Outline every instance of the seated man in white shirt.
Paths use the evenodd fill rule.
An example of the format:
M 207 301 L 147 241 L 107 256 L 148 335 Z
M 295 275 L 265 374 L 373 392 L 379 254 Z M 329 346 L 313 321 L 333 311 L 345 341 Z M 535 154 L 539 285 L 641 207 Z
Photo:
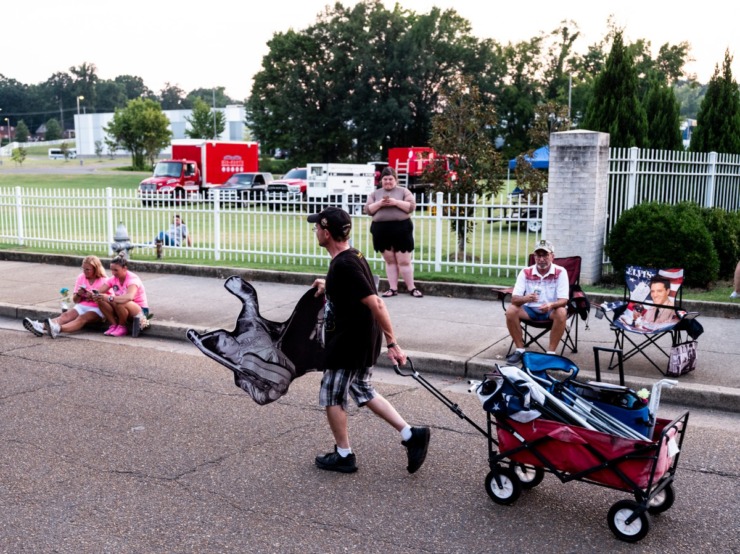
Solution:
M 548 353 L 555 353 L 564 332 L 567 319 L 567 305 L 569 297 L 569 281 L 567 272 L 564 268 L 553 263 L 554 255 L 554 247 L 549 241 L 540 240 L 534 250 L 535 264 L 520 271 L 512 295 L 512 300 L 505 313 L 507 327 L 516 349 L 507 359 L 507 363 L 514 365 L 519 363 L 525 350 L 521 320 L 542 321 L 552 320 L 552 327 L 550 332 Z

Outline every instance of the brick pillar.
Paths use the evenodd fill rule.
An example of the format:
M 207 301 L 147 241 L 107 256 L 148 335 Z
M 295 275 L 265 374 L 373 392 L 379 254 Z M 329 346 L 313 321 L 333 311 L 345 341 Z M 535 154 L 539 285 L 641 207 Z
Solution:
M 546 222 L 546 238 L 554 243 L 556 257 L 578 255 L 582 257 L 581 284 L 593 284 L 601 279 L 604 235 L 606 227 L 609 157 L 609 133 L 576 130 L 551 134 L 550 142 L 549 177 Z

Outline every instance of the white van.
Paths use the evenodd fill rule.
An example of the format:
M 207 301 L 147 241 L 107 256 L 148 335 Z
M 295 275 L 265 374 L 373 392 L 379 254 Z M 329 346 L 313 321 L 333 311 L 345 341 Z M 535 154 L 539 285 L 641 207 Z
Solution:
M 52 148 L 48 149 L 48 159 L 65 159 L 65 156 L 63 150 L 59 148 Z M 67 151 L 67 158 L 73 159 L 77 157 L 77 152 L 75 148 L 68 148 Z

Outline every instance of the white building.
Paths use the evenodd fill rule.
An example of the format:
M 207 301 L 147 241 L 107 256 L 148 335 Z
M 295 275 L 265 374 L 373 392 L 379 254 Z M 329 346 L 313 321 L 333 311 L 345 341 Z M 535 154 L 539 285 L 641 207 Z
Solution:
M 103 152 L 108 153 L 105 144 L 106 135 L 104 128 L 109 125 L 115 113 L 74 114 L 77 154 L 83 156 L 96 156 L 95 144 L 98 140 L 103 146 Z M 246 117 L 244 105 L 230 105 L 223 108 L 216 108 L 225 115 L 225 131 L 216 139 L 232 141 L 241 141 L 245 140 L 246 127 L 244 122 Z M 186 119 L 191 117 L 192 110 L 164 110 L 163 112 L 170 122 L 169 128 L 172 132 L 172 139 L 188 138 L 184 131 L 190 127 Z M 169 149 L 161 152 L 162 157 L 168 155 Z M 127 153 L 119 150 L 119 154 Z

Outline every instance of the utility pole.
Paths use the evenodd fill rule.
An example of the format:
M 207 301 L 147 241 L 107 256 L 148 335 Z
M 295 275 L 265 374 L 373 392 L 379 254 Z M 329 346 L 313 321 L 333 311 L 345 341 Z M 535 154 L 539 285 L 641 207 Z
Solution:
M 215 93 L 215 89 L 216 88 L 212 89 L 213 113 L 213 137 L 214 141 L 217 137 L 217 135 L 216 128 L 217 130 L 216 115 L 216 108 Z

